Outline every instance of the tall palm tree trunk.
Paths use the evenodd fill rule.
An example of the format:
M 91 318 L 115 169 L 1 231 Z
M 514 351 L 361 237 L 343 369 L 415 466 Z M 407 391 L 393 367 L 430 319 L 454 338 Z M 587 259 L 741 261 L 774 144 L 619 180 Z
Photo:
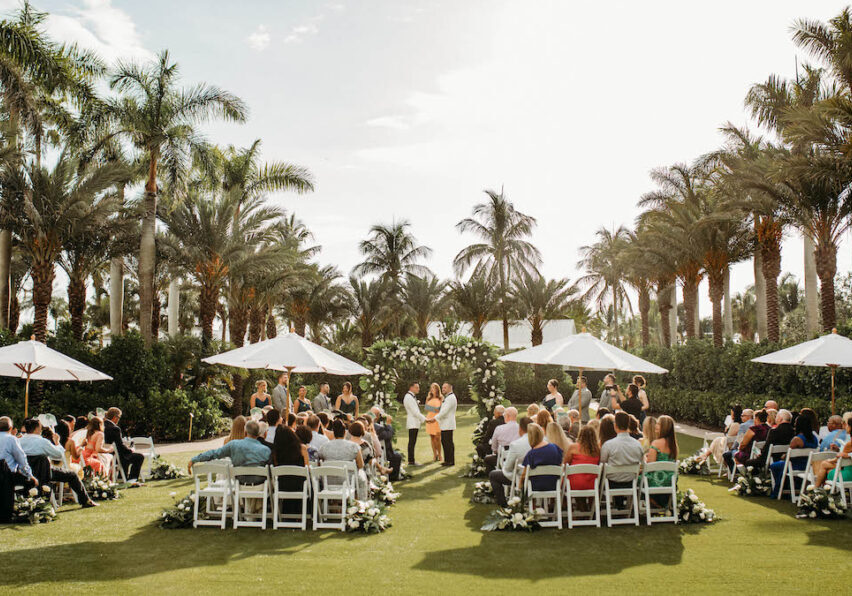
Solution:
M 154 340 L 158 340 L 162 304 L 160 294 L 155 290 L 152 298 L 151 323 L 151 335 Z
M 688 274 L 683 279 L 683 295 L 685 319 L 685 333 L 687 339 L 693 339 L 697 337 L 698 307 L 697 301 L 698 287 L 701 278 L 696 275 Z
M 614 332 L 614 342 L 617 346 L 619 343 L 619 336 L 618 313 L 617 292 L 615 287 L 613 284 L 612 291 L 613 318 Z
M 215 285 L 207 283 L 202 283 L 200 288 L 199 299 L 199 316 L 202 333 L 202 342 L 204 346 L 208 346 L 213 337 L 213 323 L 216 315 L 216 311 L 218 303 L 219 291 Z
M 761 251 L 757 249 L 753 256 L 753 264 L 755 284 L 755 302 L 757 325 L 758 340 L 761 341 L 767 338 L 768 334 L 766 298 L 766 284 L 763 272 L 763 257 Z
M 504 351 L 508 352 L 509 348 L 509 326 L 508 315 L 507 292 L 504 266 L 502 256 L 499 261 L 499 269 L 501 292 L 501 311 L 503 335 Z
M 143 202 L 144 210 L 142 221 L 138 266 L 139 292 L 140 297 L 139 308 L 140 330 L 147 346 L 157 337 L 153 333 L 154 283 L 154 273 L 156 257 L 155 235 L 156 231 L 157 205 L 157 155 L 152 154 L 150 158 L 148 176 L 146 183 Z
M 640 312 L 641 326 L 641 339 L 643 347 L 647 347 L 650 342 L 649 317 L 650 307 L 650 292 L 648 287 L 644 286 L 640 288 L 638 295 L 638 307 Z
M 239 304 L 233 303 L 229 309 L 229 330 L 230 342 L 236 347 L 243 347 L 245 339 L 248 322 L 248 309 L 241 303 Z M 233 400 L 232 407 L 232 415 L 236 416 L 242 414 L 243 410 L 243 400 L 244 380 L 240 373 L 236 372 L 232 376 L 232 396 Z
M 531 342 L 532 346 L 537 346 L 542 344 L 543 340 L 543 331 L 542 324 L 541 320 L 535 320 L 531 322 Z
M 820 302 L 823 332 L 830 332 L 836 324 L 834 277 L 836 273 L 836 258 L 837 248 L 835 244 L 828 242 L 822 242 L 817 244 L 815 252 L 816 268 L 820 283 Z
M 711 300 L 712 308 L 712 317 L 713 339 L 714 346 L 718 347 L 722 347 L 724 338 L 723 333 L 722 304 L 724 293 L 724 271 L 718 271 L 708 272 L 708 276 L 709 296 Z
M 771 342 L 778 342 L 780 338 L 779 323 L 779 301 L 777 281 L 781 271 L 781 250 L 779 237 L 778 242 L 771 242 L 761 245 L 762 274 L 765 286 L 766 315 L 767 337 Z
M 11 239 L 11 230 L 0 230 L 0 329 L 9 328 L 10 319 L 11 287 L 11 256 L 12 250 Z
M 664 347 L 670 347 L 672 338 L 669 322 L 669 312 L 671 309 L 671 299 L 670 294 L 675 290 L 671 285 L 663 287 L 658 285 L 657 296 L 657 306 L 660 317 L 660 327 L 662 338 L 662 343 Z
M 804 269 L 805 273 L 804 278 L 806 318 L 806 327 L 808 336 L 813 338 L 819 331 L 819 302 L 818 279 L 816 270 L 815 249 L 814 241 L 807 232 L 803 234 L 804 254 Z
M 670 331 L 670 340 L 673 344 L 677 339 L 677 300 L 676 283 L 673 283 L 671 287 L 669 295 L 671 300 L 669 314 L 668 323 Z
M 72 334 L 75 340 L 82 341 L 83 337 L 84 320 L 84 315 L 86 300 L 86 287 L 85 280 L 80 276 L 75 274 L 69 277 L 69 282 L 67 287 L 68 305 L 71 322 Z
M 277 337 L 277 322 L 274 315 L 270 310 L 266 320 L 266 332 L 267 338 L 272 338 Z
M 260 339 L 263 327 L 265 323 L 265 315 L 262 308 L 258 305 L 254 305 L 250 307 L 249 322 L 249 343 L 257 343 Z
M 168 334 L 171 337 L 176 337 L 179 333 L 179 326 L 180 310 L 179 306 L 180 296 L 180 283 L 176 276 L 169 281 L 167 304 Z M 211 333 L 212 335 L 212 326 Z
M 32 287 L 32 299 L 34 310 L 34 314 L 33 333 L 37 341 L 44 342 L 46 338 L 48 310 L 52 296 L 52 288 L 55 275 L 54 264 L 52 260 L 45 262 L 34 262 L 31 269 Z
M 8 329 L 14 334 L 16 333 L 19 325 L 20 313 L 20 304 L 17 293 L 16 288 L 13 288 L 10 293 L 11 297 L 10 301 L 8 325 Z
M 730 266 L 725 270 L 724 285 L 723 312 L 724 333 L 724 337 L 729 340 L 733 337 L 733 317 L 731 296 L 730 287 Z
M 110 263 L 110 288 L 109 293 L 110 315 L 110 333 L 111 337 L 117 337 L 121 335 L 123 331 L 122 316 L 123 316 L 124 284 L 124 266 L 123 259 L 119 258 L 113 258 Z

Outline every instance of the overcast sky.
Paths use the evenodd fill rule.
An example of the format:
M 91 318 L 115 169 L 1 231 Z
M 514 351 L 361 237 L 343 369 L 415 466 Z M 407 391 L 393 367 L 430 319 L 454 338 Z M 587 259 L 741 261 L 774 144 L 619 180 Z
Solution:
M 537 218 L 539 224 L 533 239 L 543 254 L 545 276 L 577 278 L 578 247 L 593 242 L 596 228 L 634 222 L 637 198 L 650 189 L 649 169 L 695 158 L 720 144 L 717 128 L 729 120 L 739 125 L 748 123 L 742 101 L 749 87 L 773 72 L 793 77 L 796 52 L 788 30 L 795 17 L 830 19 L 847 3 L 838 1 L 595 2 L 589 3 L 508 1 L 380 2 L 286 2 L 43 0 L 33 4 L 52 13 L 47 29 L 59 39 L 91 47 L 108 60 L 126 56 L 143 60 L 168 47 L 188 83 L 203 81 L 218 85 L 244 98 L 252 111 L 247 125 L 214 125 L 207 128 L 212 141 L 243 146 L 261 137 L 265 159 L 290 161 L 309 167 L 317 179 L 317 192 L 307 196 L 281 195 L 274 199 L 296 213 L 314 232 L 323 248 L 321 259 L 347 273 L 358 262 L 357 243 L 374 223 L 410 219 L 417 239 L 435 250 L 429 265 L 439 276 L 451 276 L 451 258 L 472 239 L 458 235 L 453 226 L 483 199 L 482 189 L 503 187 L 518 209 Z M 791 232 L 785 242 L 782 267 L 802 278 L 802 244 Z M 754 280 L 750 262 L 735 267 L 731 286 L 738 291 Z M 839 273 L 848 272 L 852 260 L 848 238 L 839 252 Z M 702 316 L 710 316 L 705 282 L 701 287 Z

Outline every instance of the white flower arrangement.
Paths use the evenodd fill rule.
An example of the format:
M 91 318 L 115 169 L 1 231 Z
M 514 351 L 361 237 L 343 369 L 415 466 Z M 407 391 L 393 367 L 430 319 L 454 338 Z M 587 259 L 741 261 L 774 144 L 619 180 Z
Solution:
M 532 512 L 528 511 L 524 500 L 516 496 L 509 499 L 506 508 L 502 507 L 498 508 L 491 514 L 486 519 L 481 528 L 484 531 L 501 531 L 505 530 L 528 531 L 533 531 L 541 527 L 539 522 L 544 516 L 544 510 L 540 508 Z
M 688 489 L 685 491 L 679 491 L 677 495 L 678 511 L 678 518 L 683 523 L 712 523 L 718 520 L 714 510 L 709 508 L 700 500 L 692 489 Z
M 346 510 L 346 528 L 347 532 L 379 533 L 384 531 L 391 526 L 391 520 L 387 513 L 387 505 L 373 499 L 365 501 L 356 501 Z
M 481 458 L 478 454 L 474 453 L 471 461 L 467 468 L 462 475 L 462 477 L 474 478 L 483 477 L 486 475 L 487 469 L 483 458 Z
M 686 475 L 709 475 L 711 472 L 709 463 L 705 458 L 703 461 L 699 461 L 699 455 L 696 454 L 691 456 L 687 457 L 680 461 L 679 468 L 679 473 Z
M 740 496 L 762 496 L 769 495 L 771 491 L 771 479 L 770 472 L 762 468 L 756 471 L 752 465 L 741 469 L 733 487 L 728 490 Z
M 812 485 L 808 485 L 801 494 L 801 499 L 799 502 L 796 517 L 804 519 L 839 519 L 845 517 L 848 509 L 844 507 L 839 493 L 832 493 L 824 488 Z
M 31 524 L 46 523 L 56 520 L 56 511 L 50 501 L 49 495 L 50 489 L 45 486 L 44 496 L 35 488 L 30 489 L 27 496 L 21 495 L 15 495 L 12 511 L 12 521 L 16 523 L 27 523 Z
M 84 475 L 83 484 L 91 499 L 96 500 L 114 500 L 121 497 L 120 489 L 120 485 L 110 482 L 106 479 L 93 473 L 92 468 L 87 466 L 84 470 Z
M 401 493 L 395 492 L 392 485 L 386 476 L 382 475 L 370 481 L 370 494 L 371 498 L 386 505 L 393 505 L 398 499 Z
M 472 503 L 485 504 L 490 504 L 495 502 L 493 490 L 491 483 L 488 481 L 483 481 L 475 483 L 473 493 L 470 500 Z
M 188 476 L 182 469 L 175 465 L 164 460 L 158 455 L 153 458 L 149 478 L 149 480 L 160 480 L 184 478 Z
M 163 509 L 161 513 L 161 517 L 159 521 L 159 527 L 167 529 L 176 529 L 193 527 L 193 518 L 194 504 L 199 497 L 193 492 L 182 498 L 178 499 L 175 492 L 171 492 L 170 495 L 174 501 L 172 506 Z M 206 502 L 204 496 L 199 503 L 199 518 L 206 518 Z

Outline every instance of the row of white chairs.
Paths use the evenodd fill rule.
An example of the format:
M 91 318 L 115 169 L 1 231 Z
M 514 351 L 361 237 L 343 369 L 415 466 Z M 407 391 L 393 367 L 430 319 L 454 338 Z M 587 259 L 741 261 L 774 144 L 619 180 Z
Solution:
M 539 522 L 542 527 L 554 527 L 562 529 L 565 522 L 570 530 L 576 526 L 590 526 L 601 527 L 601 518 L 606 516 L 607 526 L 628 524 L 639 526 L 641 508 L 647 524 L 666 522 L 678 523 L 677 496 L 678 462 L 666 462 L 662 461 L 623 466 L 617 466 L 609 464 L 582 464 L 559 466 L 517 467 L 509 491 L 510 498 L 516 496 L 520 491 L 519 483 L 522 472 L 524 477 L 523 493 L 530 513 L 541 507 L 545 510 L 545 517 Z M 533 489 L 531 479 L 539 476 L 557 477 L 553 490 L 540 491 Z M 570 477 L 578 475 L 594 475 L 593 488 L 578 490 L 571 487 Z M 664 486 L 650 486 L 647 475 L 654 472 L 672 473 L 670 483 Z M 631 477 L 628 486 L 615 486 L 612 476 Z M 656 497 L 668 497 L 667 507 L 658 507 L 651 501 Z M 574 499 L 587 503 L 587 507 L 575 507 Z M 616 500 L 624 501 L 624 506 L 617 506 Z
M 193 514 L 193 526 L 215 526 L 225 530 L 230 518 L 234 529 L 241 527 L 258 527 L 265 530 L 270 514 L 273 529 L 290 528 L 306 530 L 310 518 L 313 529 L 330 529 L 345 530 L 347 510 L 356 499 L 358 472 L 355 462 L 327 461 L 318 466 L 269 466 L 247 467 L 233 466 L 227 460 L 195 463 L 192 470 L 196 495 Z M 288 478 L 302 481 L 302 490 L 286 491 L 280 488 L 278 480 Z M 282 501 L 294 501 L 300 504 L 298 512 L 284 512 Z M 199 504 L 203 497 L 206 501 L 204 515 L 200 515 Z

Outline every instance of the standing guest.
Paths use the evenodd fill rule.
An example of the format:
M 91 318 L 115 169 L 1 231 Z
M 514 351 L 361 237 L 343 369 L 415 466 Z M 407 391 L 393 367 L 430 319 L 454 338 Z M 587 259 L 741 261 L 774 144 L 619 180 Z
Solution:
M 612 414 L 608 414 L 600 419 L 600 425 L 598 429 L 599 442 L 602 449 L 604 444 L 613 439 L 616 438 L 617 434 L 615 423 L 615 418 Z M 629 425 L 629 418 L 628 423 Z
M 594 428 L 587 425 L 580 430 L 578 441 L 568 447 L 564 454 L 563 463 L 567 465 L 571 465 L 592 464 L 596 465 L 600 463 L 600 449 L 596 432 Z M 572 490 L 589 490 L 594 488 L 594 482 L 597 477 L 597 474 L 576 474 L 569 477 Z
M 331 401 L 329 394 L 330 389 L 328 383 L 324 382 L 320 384 L 319 392 L 313 400 L 312 403 L 313 411 L 316 413 L 331 411 L 332 407 Z
M 577 409 L 580 413 L 583 424 L 589 420 L 589 409 L 592 399 L 592 395 L 586 385 L 586 377 L 578 377 L 578 389 L 575 390 L 567 405 L 568 409 Z
M 795 422 L 794 429 L 796 434 L 789 444 L 790 449 L 818 449 L 818 439 L 812 428 L 811 416 L 799 414 Z M 781 480 L 785 464 L 785 460 L 780 460 L 775 462 L 770 463 L 769 467 L 774 480 L 772 493 L 770 495 L 771 498 L 777 498 L 779 493 L 782 489 Z M 796 457 L 791 459 L 790 464 L 793 470 L 803 470 L 807 464 L 807 457 Z
M 623 412 L 618 412 L 613 416 L 616 436 L 602 444 L 600 462 L 605 464 L 609 463 L 615 466 L 624 466 L 638 464 L 644 459 L 644 450 L 639 442 L 629 436 L 629 416 Z M 630 486 L 634 476 L 628 473 L 622 473 L 608 476 L 611 488 L 625 488 Z M 603 429 L 604 419 L 601 423 L 601 431 Z
M 114 451 L 118 453 L 119 458 L 118 462 L 124 470 L 127 481 L 132 485 L 137 485 L 141 484 L 141 470 L 145 460 L 144 455 L 133 451 L 124 444 L 123 440 L 122 431 L 118 425 L 122 414 L 121 410 L 116 407 L 110 407 L 105 415 L 104 430 L 104 438 L 106 443 L 112 445 Z
M 426 430 L 429 435 L 433 454 L 433 461 L 437 462 L 441 461 L 441 452 L 440 429 L 435 417 L 440 410 L 443 399 L 440 389 L 440 386 L 436 383 L 431 383 L 429 392 L 424 407 L 426 414 Z
M 545 437 L 549 443 L 553 444 L 559 447 L 564 453 L 567 449 L 570 443 L 561 426 L 555 422 L 549 422 L 545 430 Z
M 296 414 L 306 413 L 312 410 L 312 406 L 310 402 L 307 397 L 307 388 L 303 385 L 299 387 L 298 392 L 297 400 L 292 404 Z
M 416 397 L 420 390 L 420 386 L 418 382 L 414 381 L 409 384 L 409 388 L 403 398 L 403 403 L 406 413 L 406 426 L 408 433 L 408 464 L 412 466 L 419 466 L 420 464 L 416 462 L 415 455 L 416 442 L 420 426 L 425 422 L 426 418 L 420 411 L 419 404 Z
M 507 507 L 507 501 L 503 486 L 512 484 L 517 464 L 522 461 L 524 457 L 531 448 L 528 440 L 526 434 L 528 427 L 532 422 L 528 416 L 523 416 L 518 423 L 518 438 L 511 442 L 504 458 L 501 470 L 494 470 L 489 473 L 489 480 L 492 487 L 495 500 L 500 507 Z
M 643 437 L 640 442 L 645 450 L 649 449 L 652 443 L 657 437 L 656 431 L 657 423 L 657 418 L 653 416 L 647 416 L 642 426 L 642 431 Z
M 191 458 L 188 468 L 190 473 L 194 463 L 226 458 L 230 458 L 231 464 L 235 467 L 247 466 L 252 467 L 266 466 L 270 462 L 271 450 L 258 440 L 260 427 L 258 422 L 251 420 L 245 423 L 245 438 L 232 440 L 221 447 L 203 452 Z M 283 434 L 287 431 L 283 428 L 277 431 Z
M 640 424 L 644 423 L 645 417 L 649 414 L 650 406 L 646 391 L 646 381 L 644 377 L 640 375 L 635 375 L 633 378 L 633 382 L 639 389 L 638 397 L 642 403 L 642 412 L 639 418 Z
M 311 434 L 310 446 L 319 451 L 322 446 L 329 442 L 329 439 L 324 434 L 320 432 L 320 425 L 321 419 L 316 415 L 310 415 L 307 421 L 307 426 L 310 430 Z
M 19 441 L 15 435 L 15 429 L 11 419 L 8 417 L 4 416 L 0 418 L 0 460 L 4 461 L 12 474 L 17 476 L 16 482 L 20 482 L 26 485 L 31 485 L 38 486 L 38 481 L 34 476 L 28 463 L 26 455 L 20 445 Z
M 273 409 L 266 413 L 266 422 L 268 426 L 266 434 L 266 442 L 274 445 L 274 441 L 277 431 L 281 426 L 281 413 L 277 410 Z
M 28 457 L 37 457 L 42 456 L 52 460 L 61 460 L 65 450 L 57 444 L 41 436 L 42 427 L 37 418 L 25 421 L 26 433 L 22 436 L 19 442 L 21 448 Z M 50 482 L 68 483 L 71 489 L 77 497 L 79 503 L 85 508 L 97 506 L 91 499 L 76 473 L 62 470 L 50 466 Z M 58 441 L 58 435 L 54 435 Z
M 334 439 L 323 445 L 319 451 L 319 456 L 321 461 L 354 461 L 359 469 L 363 469 L 364 462 L 360 448 L 351 441 L 345 439 L 347 429 L 342 420 L 336 418 L 332 424 L 332 430 L 334 434 Z
M 288 413 L 292 410 L 292 405 L 287 386 L 288 380 L 288 372 L 282 372 L 278 378 L 278 383 L 272 393 L 272 404 L 274 408 L 280 411 Z
M 442 386 L 442 391 L 444 398 L 441 408 L 435 418 L 438 422 L 441 432 L 441 442 L 444 454 L 444 461 L 441 465 L 447 467 L 454 466 L 454 447 L 453 434 L 456 427 L 456 421 L 457 399 L 450 383 L 446 382 Z
M 792 419 L 792 413 L 785 409 L 781 409 L 776 416 L 777 425 L 769 430 L 766 437 L 766 442 L 761 452 L 757 458 L 748 460 L 745 464 L 746 467 L 750 466 L 761 469 L 765 467 L 766 460 L 771 447 L 781 445 L 788 446 L 795 435 L 794 427 L 791 423 Z
M 643 413 L 643 405 L 641 400 L 639 397 L 639 387 L 635 384 L 629 384 L 626 390 L 626 399 L 621 403 L 621 407 L 625 412 L 634 417 L 639 421 L 642 419 Z
M 250 409 L 257 408 L 264 408 L 270 405 L 271 397 L 267 392 L 267 382 L 264 380 L 258 380 L 256 383 L 256 392 L 250 397 L 249 404 Z
M 527 427 L 527 438 L 531 448 L 524 457 L 522 463 L 524 467 L 521 480 L 523 484 L 526 478 L 526 470 L 542 466 L 562 466 L 563 452 L 560 447 L 547 441 L 544 430 L 537 424 L 533 423 Z M 546 491 L 555 489 L 559 477 L 547 475 L 531 477 L 529 482 L 533 491 Z
M 827 425 L 828 432 L 819 444 L 820 451 L 825 451 L 833 449 L 838 450 L 840 446 L 835 443 L 839 439 L 844 440 L 846 436 L 844 429 L 843 417 L 837 415 L 833 415 L 828 418 Z
M 229 436 L 225 438 L 224 444 L 234 440 L 239 440 L 245 438 L 246 434 L 245 428 L 246 426 L 247 420 L 244 416 L 240 415 L 233 419 Z
M 547 384 L 548 393 L 542 401 L 542 407 L 552 412 L 555 408 L 564 406 L 564 398 L 558 390 L 559 384 L 556 379 L 550 379 Z
M 519 437 L 519 425 L 517 421 L 517 409 L 511 406 L 503 410 L 504 424 L 498 426 L 494 432 L 491 443 L 491 453 L 485 457 L 486 471 L 489 472 L 495 468 L 500 450 L 506 448 Z
M 335 404 L 335 409 L 340 411 L 352 417 L 357 417 L 359 412 L 359 398 L 352 393 L 352 384 L 347 381 L 342 385 L 342 393 L 337 398 Z
M 607 398 L 604 404 L 610 409 L 613 413 L 622 409 L 622 404 L 626 399 L 618 383 L 605 387 L 605 393 L 607 394 Z
M 100 417 L 94 416 L 89 422 L 84 443 L 84 450 L 82 456 L 85 462 L 85 466 L 91 467 L 96 474 L 105 475 L 110 466 L 112 454 L 112 449 L 104 445 L 104 425 L 103 421 Z
M 645 461 L 649 463 L 660 461 L 676 461 L 678 456 L 678 447 L 676 439 L 674 420 L 668 416 L 664 415 L 659 417 L 657 424 L 657 437 L 651 444 L 650 448 L 645 456 Z M 649 487 L 661 487 L 670 485 L 675 472 L 661 471 L 645 473 Z M 659 507 L 666 507 L 671 496 L 663 495 L 654 495 L 651 500 Z
M 477 454 L 482 458 L 487 457 L 492 451 L 492 440 L 494 432 L 497 428 L 505 423 L 505 419 L 504 415 L 505 407 L 501 405 L 497 405 L 494 409 L 492 418 L 488 422 L 476 447 Z

